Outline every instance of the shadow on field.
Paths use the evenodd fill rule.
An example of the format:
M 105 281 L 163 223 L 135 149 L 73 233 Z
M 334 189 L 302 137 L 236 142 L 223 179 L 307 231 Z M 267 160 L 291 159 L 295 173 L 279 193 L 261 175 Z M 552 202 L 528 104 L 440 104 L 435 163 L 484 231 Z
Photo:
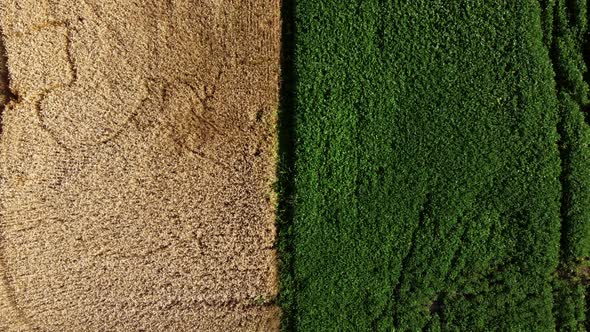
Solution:
M 297 99 L 296 95 L 297 77 L 295 66 L 295 59 L 296 35 L 295 18 L 296 4 L 295 0 L 283 0 L 281 4 L 282 31 L 281 46 L 281 69 L 280 92 L 279 121 L 279 156 L 277 192 L 279 196 L 278 217 L 277 221 L 278 233 L 279 266 L 281 278 L 278 302 L 283 311 L 281 331 L 295 331 L 295 319 L 297 310 L 295 296 L 296 289 L 294 271 L 294 239 L 293 235 L 295 182 L 296 121 Z
M 6 106 L 11 100 L 15 100 L 17 99 L 10 89 L 10 79 L 8 69 L 8 60 L 6 51 L 4 43 L 4 35 L 2 30 L 0 27 L 0 135 L 2 135 L 3 121 L 3 113 Z

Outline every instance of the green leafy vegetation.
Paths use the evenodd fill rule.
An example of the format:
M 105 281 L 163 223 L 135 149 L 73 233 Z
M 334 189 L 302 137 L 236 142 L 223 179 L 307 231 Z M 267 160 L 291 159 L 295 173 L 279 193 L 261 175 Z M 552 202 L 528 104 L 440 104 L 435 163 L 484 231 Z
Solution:
M 588 85 L 584 78 L 586 71 L 586 66 L 583 55 L 586 42 L 588 21 L 586 6 L 586 1 L 573 1 L 557 0 L 553 10 L 556 26 L 552 28 L 554 32 L 553 43 L 549 46 L 553 61 L 556 77 L 559 102 L 559 109 L 560 121 L 558 125 L 562 163 L 563 203 L 562 201 L 563 228 L 562 255 L 564 260 L 569 261 L 588 256 L 590 248 L 590 186 L 590 152 L 589 148 L 590 132 L 582 110 L 589 105 L 588 94 Z
M 286 314 L 285 329 L 301 331 L 454 331 L 547 331 L 578 328 L 584 317 L 584 283 L 559 272 L 572 257 L 587 256 L 587 168 L 587 132 L 580 106 L 585 104 L 584 65 L 580 47 L 584 28 L 575 28 L 586 12 L 571 19 L 571 0 L 566 4 L 537 0 L 459 1 L 437 0 L 395 1 L 371 0 L 299 0 L 292 12 L 296 18 L 294 136 L 295 149 L 292 224 L 284 220 L 281 252 L 288 253 L 283 263 L 283 304 Z M 564 14 L 573 27 L 563 28 L 560 20 Z
M 580 278 L 580 271 L 586 269 L 590 246 L 590 132 L 583 110 L 587 109 L 589 102 L 588 97 L 587 70 L 584 55 L 588 46 L 588 20 L 587 1 L 573 0 L 547 0 L 541 2 L 545 24 L 546 45 L 553 61 L 559 105 L 559 122 L 557 128 L 560 136 L 559 147 L 562 171 L 560 179 L 562 186 L 561 215 L 562 219 L 561 240 L 561 260 L 554 283 L 556 328 L 561 331 L 578 331 L 585 330 L 584 325 L 590 325 L 586 318 L 586 308 L 587 278 Z

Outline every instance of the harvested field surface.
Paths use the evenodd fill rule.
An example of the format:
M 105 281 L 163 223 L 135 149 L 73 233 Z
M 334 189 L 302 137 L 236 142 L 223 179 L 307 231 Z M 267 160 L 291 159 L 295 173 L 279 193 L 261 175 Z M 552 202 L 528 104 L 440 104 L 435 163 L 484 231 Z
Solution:
M 8 58 L 0 57 L 0 106 L 4 110 L 0 142 L 0 331 L 270 331 L 278 329 L 280 311 L 273 301 L 277 291 L 274 214 L 276 202 L 272 188 L 275 177 L 276 143 L 275 127 L 278 98 L 280 19 L 277 0 L 138 1 L 4 0 L 0 2 L 1 41 Z M 10 91 L 6 86 L 9 72 Z
M 588 15 L 585 1 L 452 1 L 434 0 L 402 1 L 327 1 L 299 0 L 290 11 L 295 17 L 295 51 L 293 80 L 296 91 L 294 130 L 296 134 L 293 200 L 294 221 L 282 226 L 283 276 L 282 302 L 286 311 L 285 328 L 300 331 L 523 331 L 584 330 L 587 274 L 590 175 L 587 125 L 582 111 L 588 103 L 588 88 L 584 78 Z

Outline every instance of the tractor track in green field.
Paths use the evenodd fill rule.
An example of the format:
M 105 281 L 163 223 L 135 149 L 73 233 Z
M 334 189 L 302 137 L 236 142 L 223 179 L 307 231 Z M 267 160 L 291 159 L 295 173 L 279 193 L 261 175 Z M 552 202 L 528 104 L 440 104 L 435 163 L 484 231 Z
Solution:
M 560 181 L 562 190 L 561 199 L 561 223 L 560 262 L 554 282 L 556 327 L 559 330 L 569 330 L 573 331 L 590 327 L 587 316 L 588 304 L 584 297 L 588 292 L 587 280 L 583 275 L 588 266 L 587 262 L 590 249 L 590 205 L 590 132 L 588 125 L 588 111 L 590 104 L 588 98 L 589 59 L 588 12 L 588 2 L 577 0 L 548 0 L 540 2 L 545 20 L 545 40 L 555 72 L 556 90 L 559 103 L 559 121 L 557 127 L 559 138 L 558 146 L 561 163 Z

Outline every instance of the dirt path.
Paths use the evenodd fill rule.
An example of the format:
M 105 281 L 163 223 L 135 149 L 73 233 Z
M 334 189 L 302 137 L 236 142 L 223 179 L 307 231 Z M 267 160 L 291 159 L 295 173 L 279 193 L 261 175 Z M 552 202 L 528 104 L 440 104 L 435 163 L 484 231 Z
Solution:
M 34 330 L 53 331 L 164 331 L 277 330 L 280 312 L 272 302 L 277 290 L 274 217 L 275 198 L 271 188 L 275 171 L 275 119 L 278 100 L 279 0 L 124 0 L 8 0 L 0 2 L 0 17 L 14 97 L 3 114 L 3 131 L 0 140 L 0 270 L 0 329 L 8 331 Z

